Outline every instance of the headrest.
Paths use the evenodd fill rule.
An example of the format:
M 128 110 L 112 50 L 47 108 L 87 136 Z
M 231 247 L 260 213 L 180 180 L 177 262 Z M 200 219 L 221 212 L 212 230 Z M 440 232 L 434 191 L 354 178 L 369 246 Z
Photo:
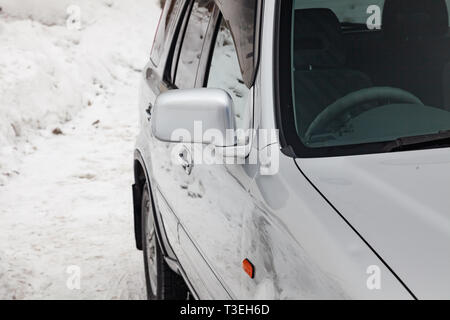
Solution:
M 307 68 L 319 68 L 336 67 L 344 65 L 346 60 L 346 56 L 344 42 L 340 23 L 334 12 L 329 9 L 300 9 L 295 11 L 295 22 L 294 43 L 295 65 L 296 69 Z
M 405 39 L 412 38 L 416 38 L 424 36 L 435 36 L 444 35 L 448 32 L 449 26 L 447 6 L 445 0 L 386 0 L 384 5 L 383 16 L 383 29 L 387 36 L 393 38 L 400 38 Z

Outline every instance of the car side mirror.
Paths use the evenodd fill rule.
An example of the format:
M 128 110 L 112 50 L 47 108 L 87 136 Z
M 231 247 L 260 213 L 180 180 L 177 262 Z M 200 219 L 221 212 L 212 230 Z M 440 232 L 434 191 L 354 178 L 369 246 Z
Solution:
M 236 128 L 233 109 L 233 101 L 230 95 L 225 91 L 221 89 L 211 89 L 200 88 L 196 89 L 181 89 L 168 91 L 159 95 L 152 111 L 152 116 L 151 123 L 153 135 L 160 141 L 175 143 L 192 143 L 211 144 L 217 147 L 232 147 L 236 145 L 236 140 L 234 136 Z

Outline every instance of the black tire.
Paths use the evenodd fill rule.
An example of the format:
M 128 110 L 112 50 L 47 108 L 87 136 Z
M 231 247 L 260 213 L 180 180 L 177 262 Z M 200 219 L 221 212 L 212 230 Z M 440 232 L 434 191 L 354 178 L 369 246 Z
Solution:
M 143 186 L 142 197 L 141 211 L 142 223 L 142 239 L 145 273 L 147 292 L 147 296 L 149 300 L 186 300 L 188 296 L 189 291 L 182 277 L 170 269 L 164 258 L 156 235 L 152 201 L 147 184 Z

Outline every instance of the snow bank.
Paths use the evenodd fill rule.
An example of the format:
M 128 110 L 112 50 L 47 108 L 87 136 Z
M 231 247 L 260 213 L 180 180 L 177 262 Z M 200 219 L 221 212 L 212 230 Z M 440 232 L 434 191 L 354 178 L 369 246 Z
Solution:
M 65 18 L 66 8 L 71 5 L 71 0 L 38 0 L 40 1 L 32 0 L 1 0 L 0 5 L 4 12 L 8 14 L 9 16 L 21 19 L 28 19 L 40 22 L 47 25 L 65 24 Z
M 47 26 L 66 25 L 69 17 L 74 15 L 73 6 L 77 6 L 82 9 L 81 16 L 83 22 L 87 23 L 92 22 L 100 11 L 98 9 L 104 6 L 113 7 L 118 0 L 93 0 L 89 1 L 85 0 L 1 0 L 0 5 L 5 15 L 11 18 L 20 19 L 27 19 L 35 21 Z
M 155 10 L 154 1 L 142 0 L 127 1 L 123 0 L 0 0 L 0 65 L 0 185 L 6 176 L 15 175 L 17 163 L 24 153 L 32 152 L 35 148 L 29 139 L 36 133 L 42 135 L 47 134 L 60 124 L 71 120 L 82 108 L 105 104 L 114 93 L 111 88 L 116 81 L 127 83 L 124 71 L 131 69 L 138 71 L 145 65 L 151 46 L 155 21 L 158 21 L 159 11 Z
M 129 189 L 133 179 L 132 157 L 138 126 L 138 87 L 141 76 L 140 70 L 148 59 L 160 11 L 157 0 L 72 0 L 80 9 L 81 29 L 73 28 L 72 18 L 67 28 L 67 0 L 0 0 L 0 137 L 0 266 L 0 299 L 143 299 L 145 295 L 142 254 L 135 249 L 132 213 L 132 199 Z M 67 282 L 72 274 L 68 271 L 71 266 L 80 267 L 80 288 L 71 288 Z M 53 135 L 54 128 L 59 128 L 60 135 Z

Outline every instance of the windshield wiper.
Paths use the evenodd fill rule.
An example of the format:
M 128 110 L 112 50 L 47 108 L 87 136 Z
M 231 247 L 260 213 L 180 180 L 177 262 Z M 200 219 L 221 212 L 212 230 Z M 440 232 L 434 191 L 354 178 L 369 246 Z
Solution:
M 388 143 L 384 148 L 386 152 L 393 152 L 400 151 L 417 150 L 434 148 L 445 147 L 450 147 L 450 130 L 442 131 L 437 133 L 433 134 L 400 138 Z

